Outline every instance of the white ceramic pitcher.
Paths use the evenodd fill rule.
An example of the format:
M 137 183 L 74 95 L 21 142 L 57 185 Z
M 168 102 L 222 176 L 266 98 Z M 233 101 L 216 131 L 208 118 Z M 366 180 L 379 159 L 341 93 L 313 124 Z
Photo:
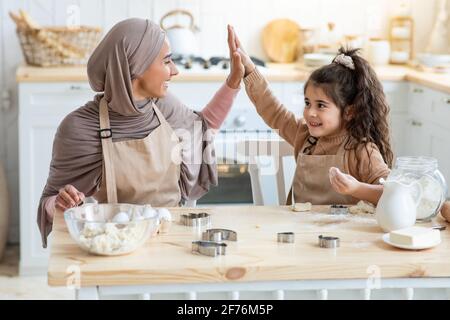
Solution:
M 384 185 L 383 193 L 376 208 L 376 218 L 379 226 L 386 232 L 414 226 L 416 219 L 416 210 L 422 196 L 422 186 L 417 181 L 407 184 L 394 180 L 387 181 L 383 179 L 380 179 L 380 183 Z M 415 188 L 418 192 L 414 192 Z

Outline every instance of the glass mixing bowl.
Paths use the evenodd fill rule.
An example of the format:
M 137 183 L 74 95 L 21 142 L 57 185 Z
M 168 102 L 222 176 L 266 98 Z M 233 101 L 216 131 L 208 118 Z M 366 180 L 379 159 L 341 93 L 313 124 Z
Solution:
M 70 234 L 80 248 L 92 254 L 109 256 L 129 254 L 141 246 L 148 238 L 157 234 L 160 223 L 157 211 L 151 208 L 151 206 L 126 204 L 86 204 L 79 207 L 69 209 L 64 212 L 64 218 Z

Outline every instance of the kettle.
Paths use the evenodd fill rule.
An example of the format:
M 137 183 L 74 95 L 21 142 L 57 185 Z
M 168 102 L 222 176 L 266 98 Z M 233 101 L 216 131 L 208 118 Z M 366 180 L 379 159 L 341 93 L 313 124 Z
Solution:
M 194 23 L 194 17 L 189 11 L 180 9 L 176 9 L 167 13 L 161 18 L 160 23 L 161 28 L 166 32 L 169 41 L 171 45 L 172 53 L 176 56 L 193 56 L 198 55 L 198 47 L 197 40 L 195 34 L 199 29 Z M 189 17 L 190 21 L 189 26 L 183 26 L 179 24 L 174 24 L 168 27 L 164 25 L 165 20 L 170 17 L 176 15 L 184 15 Z
M 423 191 L 421 184 L 415 181 L 410 184 L 406 184 L 396 180 L 384 180 L 382 177 L 379 182 L 384 185 L 383 193 L 377 205 L 375 213 L 378 225 L 386 232 L 392 231 L 413 226 L 416 221 L 416 213 L 417 207 L 421 199 Z

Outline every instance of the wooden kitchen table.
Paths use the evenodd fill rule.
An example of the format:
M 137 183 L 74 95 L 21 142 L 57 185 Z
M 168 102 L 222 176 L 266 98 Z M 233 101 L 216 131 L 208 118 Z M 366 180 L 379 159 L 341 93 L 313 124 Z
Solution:
M 156 293 L 186 293 L 187 298 L 194 299 L 203 293 L 226 292 L 229 299 L 240 299 L 240 292 L 264 291 L 273 293 L 274 299 L 283 299 L 288 291 L 315 290 L 319 299 L 327 299 L 329 289 L 358 289 L 362 299 L 369 299 L 373 288 L 401 288 L 405 298 L 412 299 L 415 288 L 437 288 L 446 289 L 448 295 L 450 286 L 450 229 L 441 232 L 442 243 L 435 248 L 419 251 L 408 251 L 392 247 L 382 241 L 382 231 L 377 225 L 373 215 L 328 215 L 328 206 L 314 206 L 312 212 L 293 213 L 289 207 L 227 206 L 206 208 L 170 208 L 174 221 L 168 234 L 162 234 L 150 239 L 139 249 L 128 255 L 112 257 L 95 256 L 82 251 L 69 235 L 63 216 L 59 213 L 54 220 L 48 275 L 49 286 L 67 286 L 74 289 L 78 299 L 94 299 L 112 294 L 136 294 L 145 299 Z M 207 212 L 211 214 L 212 228 L 223 228 L 237 231 L 238 242 L 228 242 L 226 256 L 211 257 L 192 254 L 192 241 L 201 239 L 201 230 L 179 224 L 180 214 L 190 212 Z M 318 235 L 336 236 L 340 238 L 340 247 L 335 249 L 325 249 L 318 246 Z M 295 232 L 294 244 L 277 243 L 278 232 Z M 439 218 L 438 223 L 448 225 L 443 219 Z

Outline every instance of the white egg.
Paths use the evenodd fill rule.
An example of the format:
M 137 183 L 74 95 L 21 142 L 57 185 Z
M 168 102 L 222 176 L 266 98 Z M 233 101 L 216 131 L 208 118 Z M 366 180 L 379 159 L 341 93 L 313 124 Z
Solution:
M 169 210 L 165 208 L 161 208 L 159 209 L 158 210 L 158 215 L 159 219 L 168 221 L 172 221 L 172 216 Z
M 130 219 L 129 218 L 128 214 L 125 212 L 120 212 L 114 216 L 112 220 L 115 223 L 128 223 Z
M 143 213 L 143 217 L 147 219 L 154 218 L 158 215 L 158 212 L 154 209 L 150 207 L 146 207 L 148 208 L 145 208 Z

